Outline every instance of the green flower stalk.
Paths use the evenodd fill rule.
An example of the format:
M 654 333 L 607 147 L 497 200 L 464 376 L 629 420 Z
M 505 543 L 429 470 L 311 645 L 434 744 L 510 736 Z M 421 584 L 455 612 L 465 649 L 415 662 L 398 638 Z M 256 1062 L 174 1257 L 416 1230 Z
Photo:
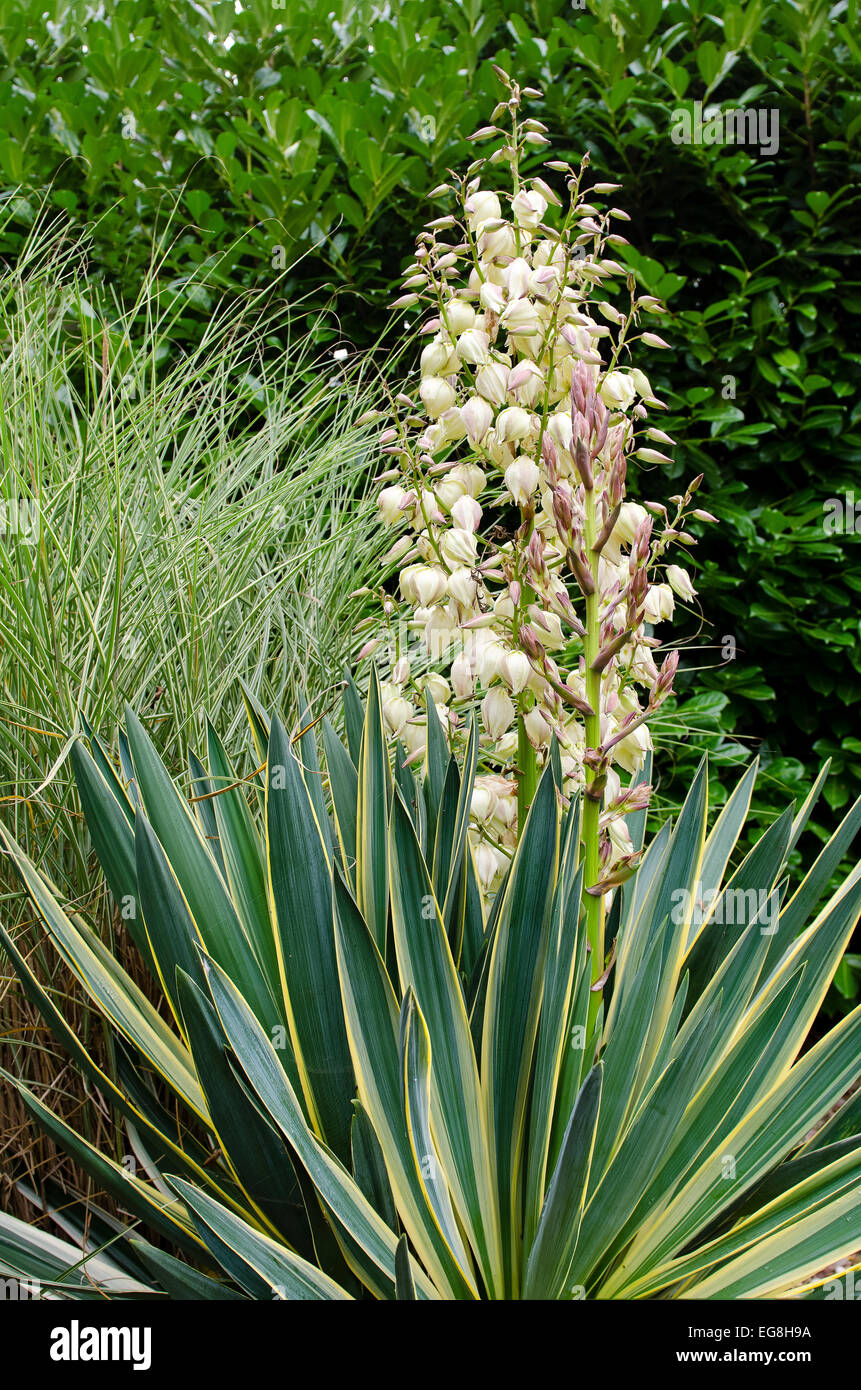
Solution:
M 665 312 L 652 296 L 637 294 L 635 280 L 610 254 L 628 243 L 613 227 L 626 214 L 604 204 L 617 185 L 585 186 L 588 155 L 578 169 L 557 160 L 546 165 L 567 193 L 565 199 L 542 177 L 523 173 L 524 157 L 548 142 L 543 124 L 520 115 L 522 96 L 538 96 L 498 70 L 508 94 L 474 139 L 496 139 L 499 148 L 431 195 L 454 198 L 458 211 L 432 220 L 421 234 L 397 307 L 420 306 L 426 313 L 419 377 L 392 401 L 393 422 L 380 439 L 390 464 L 380 477 L 379 507 L 385 523 L 404 530 L 389 554 L 402 562 L 397 598 L 381 592 L 394 657 L 382 693 L 388 734 L 403 744 L 410 762 L 426 755 L 428 709 L 436 712 L 452 747 L 464 740 L 469 710 L 478 710 L 483 731 L 470 830 L 478 876 L 486 895 L 494 892 L 506 870 L 555 738 L 567 795 L 585 792 L 582 837 L 594 982 L 604 974 L 603 901 L 637 860 L 624 818 L 649 800 L 644 773 L 651 742 L 647 722 L 670 692 L 679 657 L 653 634 L 653 627 L 672 618 L 676 593 L 689 603 L 696 595 L 688 573 L 676 564 L 659 576 L 668 547 L 695 544 L 684 523 L 691 510 L 698 478 L 676 502 L 675 516 L 659 503 L 626 500 L 626 468 L 632 455 L 647 465 L 670 462 L 658 448 L 674 442 L 649 424 L 649 411 L 662 408 L 643 372 L 630 363 L 634 345 L 667 346 L 640 324 L 644 315 Z M 481 185 L 486 166 L 507 163 L 513 190 L 505 196 Z

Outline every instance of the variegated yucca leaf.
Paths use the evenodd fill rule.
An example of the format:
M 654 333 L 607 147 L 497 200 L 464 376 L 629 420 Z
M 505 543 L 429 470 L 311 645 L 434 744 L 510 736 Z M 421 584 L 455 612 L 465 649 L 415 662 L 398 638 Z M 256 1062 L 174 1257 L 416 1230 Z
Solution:
M 116 1068 L 106 1074 L 69 1027 L 6 930 L 0 936 L 26 994 L 124 1127 L 121 1143 L 102 1154 L 11 1075 L 32 1116 L 136 1221 L 129 1232 L 95 1206 L 84 1221 L 48 1205 L 66 1239 L 0 1218 L 0 1270 L 64 1297 L 403 1299 L 745 1298 L 794 1296 L 815 1286 L 816 1272 L 861 1248 L 861 1111 L 856 1101 L 830 1114 L 861 1077 L 861 1008 L 810 1045 L 811 1028 L 861 912 L 861 866 L 823 903 L 822 897 L 861 823 L 857 804 L 792 892 L 786 865 L 823 783 L 738 856 L 757 770 L 746 771 L 708 834 L 708 768 L 701 766 L 675 824 L 664 823 L 607 915 L 614 953 L 596 1023 L 583 913 L 580 805 L 560 796 L 557 758 L 549 759 L 503 885 L 485 913 L 467 832 L 479 747 L 474 727 L 463 760 L 455 760 L 434 717 L 421 773 L 387 752 L 375 675 L 364 712 L 354 684 L 345 685 L 345 745 L 326 721 L 320 770 L 312 716 L 304 711 L 294 734 L 246 695 L 257 772 L 241 780 L 210 726 L 203 760 L 190 753 L 191 800 L 170 779 L 140 721 L 129 711 L 118 767 L 94 732 L 75 744 L 74 765 L 92 841 L 120 913 L 166 1004 L 157 1010 L 86 922 L 62 906 L 53 887 L 4 832 L 4 844 L 52 944 L 86 991 L 112 1039 Z M 146 1228 L 169 1241 L 174 1255 L 147 1242 Z

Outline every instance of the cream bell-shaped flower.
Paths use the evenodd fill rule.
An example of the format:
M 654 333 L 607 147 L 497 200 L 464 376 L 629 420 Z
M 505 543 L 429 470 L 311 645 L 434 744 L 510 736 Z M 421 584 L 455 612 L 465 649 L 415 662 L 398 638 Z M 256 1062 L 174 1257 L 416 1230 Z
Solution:
M 502 686 L 494 686 L 486 695 L 481 704 L 482 721 L 486 731 L 494 741 L 500 739 L 510 727 L 515 718 L 516 712 L 508 692 Z
M 497 194 L 489 190 L 475 190 L 469 197 L 464 205 L 470 229 L 473 230 L 482 223 L 488 220 L 499 219 L 501 215 L 501 204 Z
M 538 484 L 540 475 L 538 467 L 534 460 L 526 455 L 522 455 L 505 470 L 504 478 L 506 486 L 514 501 L 520 506 L 526 505 Z
M 473 306 L 458 298 L 452 298 L 445 304 L 443 312 L 443 319 L 449 332 L 456 336 L 463 333 L 472 328 L 475 322 L 475 310 Z
M 437 335 L 422 351 L 420 361 L 421 378 L 436 376 L 441 373 L 450 361 L 453 351 L 451 343 Z
M 532 426 L 532 417 L 530 412 L 518 406 L 510 406 L 500 412 L 496 419 L 495 426 L 498 437 L 504 442 L 521 440 L 530 433 Z
M 471 611 L 476 605 L 478 590 L 478 586 L 473 576 L 472 569 L 468 566 L 459 566 L 449 576 L 447 582 L 448 593 L 465 609 Z
M 440 541 L 440 549 L 445 560 L 453 566 L 474 564 L 477 552 L 477 538 L 473 532 L 456 527 L 443 532 Z
M 500 675 L 514 695 L 520 693 L 526 685 L 532 669 L 528 657 L 522 651 L 508 651 L 500 662 Z
M 645 620 L 653 624 L 672 619 L 674 611 L 675 602 L 673 592 L 669 584 L 657 584 L 651 586 L 646 594 L 643 611 Z
M 552 735 L 552 727 L 539 706 L 535 705 L 526 715 L 523 720 L 529 742 L 536 748 L 541 748 L 549 745 Z
M 454 503 L 451 508 L 453 519 L 459 527 L 468 532 L 476 533 L 482 517 L 483 510 L 480 504 L 473 498 L 467 495 L 461 495 Z
M 473 443 L 480 443 L 484 438 L 493 421 L 493 411 L 489 402 L 480 396 L 472 396 L 461 409 L 460 413 L 463 424 L 467 434 Z
M 399 737 L 407 723 L 415 715 L 415 710 L 412 704 L 402 696 L 396 686 L 385 683 L 380 689 L 382 713 L 388 729 L 392 737 Z
M 378 495 L 377 504 L 383 520 L 388 525 L 392 525 L 404 519 L 403 505 L 408 495 L 404 488 L 399 485 L 394 485 L 382 489 Z
M 496 792 L 490 784 L 489 779 L 475 778 L 470 808 L 470 814 L 476 821 L 485 822 L 491 818 L 497 805 L 498 799 Z
M 697 593 L 687 571 L 676 565 L 668 565 L 666 569 L 666 578 L 674 592 L 685 602 L 691 602 Z
M 497 406 L 503 405 L 507 399 L 507 385 L 509 370 L 508 362 L 491 360 L 479 369 L 475 377 L 475 386 L 477 391 L 484 399 Z
M 423 379 L 419 388 L 421 398 L 432 420 L 436 419 L 455 404 L 456 394 L 454 389 L 449 382 L 438 376 L 430 376 Z
M 482 365 L 488 361 L 490 339 L 487 333 L 476 328 L 472 328 L 466 331 L 459 336 L 456 349 L 458 358 L 462 361 L 472 365 Z
M 542 220 L 547 208 L 547 201 L 542 195 L 534 191 L 530 192 L 521 189 L 512 201 L 512 212 L 517 225 L 523 229 L 534 230 Z
M 451 682 L 454 693 L 459 699 L 471 698 L 475 692 L 476 674 L 472 663 L 467 653 L 462 651 L 455 658 L 452 664 L 450 674 Z
M 646 753 L 652 749 L 652 739 L 648 727 L 645 723 L 640 725 L 613 747 L 612 754 L 613 760 L 626 771 L 631 774 L 639 772 L 644 765 Z
M 475 498 L 479 496 L 486 485 L 486 477 L 483 471 L 476 463 L 462 463 L 449 470 L 447 477 L 461 484 L 465 494 Z
M 619 371 L 610 371 L 604 379 L 599 389 L 599 393 L 605 405 L 609 408 L 615 410 L 627 411 L 633 404 L 636 397 L 636 387 L 632 377 L 627 373 Z

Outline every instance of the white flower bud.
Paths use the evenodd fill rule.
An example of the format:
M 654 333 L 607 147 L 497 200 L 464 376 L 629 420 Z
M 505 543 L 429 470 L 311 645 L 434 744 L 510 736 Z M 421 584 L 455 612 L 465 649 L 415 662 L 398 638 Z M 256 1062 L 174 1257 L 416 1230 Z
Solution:
M 413 717 L 415 710 L 411 703 L 399 694 L 393 694 L 387 698 L 383 697 L 381 702 L 383 716 L 390 733 L 394 737 L 399 737 L 408 721 Z
M 424 685 L 425 690 L 430 693 L 433 703 L 438 706 L 446 704 L 451 697 L 451 689 L 447 680 L 438 673 L 430 673 L 426 678 Z
M 408 657 L 403 656 L 398 659 L 393 669 L 392 676 L 392 683 L 397 686 L 402 686 L 409 680 L 410 674 L 410 662 Z
M 639 527 L 648 515 L 647 511 L 639 504 L 627 501 L 622 504 L 619 516 L 613 530 L 613 538 L 619 543 L 628 545 L 632 544 Z
M 505 483 L 514 501 L 520 506 L 525 506 L 538 484 L 540 473 L 538 467 L 532 459 L 527 456 L 522 455 L 506 468 L 504 476 Z
M 489 888 L 497 873 L 498 867 L 497 858 L 491 846 L 483 841 L 475 848 L 474 859 L 477 877 L 485 890 Z
M 494 741 L 499 739 L 511 725 L 515 718 L 515 708 L 507 692 L 501 686 L 497 686 L 488 691 L 481 704 L 482 721 L 486 731 Z
M 489 687 L 492 681 L 500 674 L 501 663 L 507 651 L 499 640 L 491 640 L 483 645 L 478 654 L 478 673 L 482 686 Z
M 435 376 L 430 376 L 423 379 L 420 386 L 420 392 L 421 398 L 431 419 L 435 419 L 455 404 L 456 396 L 453 388 L 445 379 Z
M 548 418 L 547 431 L 553 441 L 561 448 L 570 451 L 573 432 L 571 415 L 570 410 L 555 412 Z
M 505 270 L 505 283 L 508 290 L 509 300 L 517 300 L 526 294 L 531 271 L 528 262 L 522 257 L 516 257 Z

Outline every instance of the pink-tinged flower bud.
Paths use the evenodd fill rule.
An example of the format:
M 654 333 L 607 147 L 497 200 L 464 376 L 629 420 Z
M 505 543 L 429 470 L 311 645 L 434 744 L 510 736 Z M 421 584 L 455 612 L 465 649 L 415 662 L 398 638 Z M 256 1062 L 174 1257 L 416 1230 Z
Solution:
M 494 741 L 500 739 L 511 726 L 515 718 L 515 708 L 507 692 L 500 686 L 496 686 L 487 693 L 481 704 L 482 721 L 486 731 Z
M 620 858 L 634 853 L 633 844 L 625 821 L 623 816 L 611 816 L 606 827 L 611 846 L 611 863 L 615 862 Z
M 540 748 L 549 744 L 552 734 L 552 727 L 543 714 L 540 707 L 536 705 L 524 716 L 524 726 L 529 740 L 533 747 Z
M 674 592 L 686 602 L 691 602 L 695 596 L 696 592 L 688 572 L 676 565 L 668 565 L 666 571 L 666 578 Z
M 460 652 L 454 660 L 451 667 L 450 675 L 452 687 L 456 696 L 461 699 L 471 698 L 475 690 L 476 676 L 469 658 L 465 652 Z
M 532 425 L 531 413 L 519 406 L 510 406 L 500 412 L 497 417 L 495 426 L 498 437 L 503 441 L 519 440 L 525 438 L 530 432 Z
M 470 227 L 473 231 L 480 223 L 492 219 L 499 219 L 501 215 L 501 205 L 498 197 L 493 191 L 476 189 L 469 197 L 464 205 Z
M 472 365 L 482 365 L 488 361 L 489 351 L 489 336 L 486 332 L 473 328 L 461 334 L 457 342 L 457 354 L 459 359 Z
M 357 660 L 361 661 L 368 658 L 379 648 L 380 644 L 379 639 L 371 639 L 363 645 L 357 655 Z
M 547 206 L 547 201 L 540 193 L 521 190 L 512 201 L 512 212 L 518 226 L 526 230 L 534 230 L 543 219 Z
M 420 392 L 421 398 L 431 419 L 436 419 L 455 404 L 456 396 L 454 389 L 445 379 L 435 376 L 430 376 L 423 379 L 420 386 Z
M 412 548 L 412 538 L 408 535 L 404 535 L 398 539 L 392 547 L 386 553 L 383 558 L 383 563 L 388 564 L 393 564 L 402 560 Z
M 522 587 L 519 581 L 515 580 L 510 583 L 509 588 L 508 595 L 513 608 L 520 604 L 522 592 Z
M 492 817 L 498 803 L 498 796 L 491 786 L 476 780 L 471 798 L 470 813 L 473 818 L 480 822 L 485 822 Z
M 464 495 L 459 498 L 451 508 L 452 516 L 458 527 L 467 532 L 475 532 L 481 520 L 482 514 L 482 507 L 474 498 Z
M 397 686 L 402 686 L 409 680 L 410 674 L 410 662 L 408 657 L 403 656 L 398 659 L 392 671 L 392 683 Z
M 642 334 L 642 340 L 645 345 L 661 349 L 669 349 L 670 345 L 661 337 L 651 332 L 646 332 Z
M 461 484 L 465 493 L 473 497 L 478 497 L 486 485 L 486 478 L 484 472 L 477 464 L 470 463 L 458 464 L 450 470 L 449 477 L 453 480 Z
M 479 396 L 474 396 L 469 399 L 460 412 L 462 421 L 468 436 L 473 443 L 480 443 L 484 438 L 493 420 L 493 411 L 488 401 Z
M 528 262 L 522 257 L 516 257 L 506 269 L 505 274 L 505 280 L 510 301 L 519 299 L 526 294 L 531 272 Z
M 473 533 L 463 529 L 455 527 L 442 533 L 440 541 L 440 548 L 445 559 L 452 567 L 460 565 L 474 565 L 477 552 L 477 538 Z
M 439 600 L 445 592 L 447 576 L 441 567 L 435 566 L 416 566 L 411 576 L 411 584 L 418 603 L 425 608 L 429 608 Z M 406 592 L 404 597 L 411 597 Z
M 404 519 L 403 505 L 408 495 L 404 488 L 399 485 L 395 485 L 381 490 L 377 498 L 377 504 L 384 522 L 388 525 L 392 525 L 399 521 Z
M 647 463 L 658 464 L 668 464 L 672 462 L 671 458 L 662 452 L 646 447 L 635 449 L 635 457 Z
M 509 374 L 508 385 L 509 392 L 515 394 L 519 402 L 525 406 L 534 405 L 543 390 L 545 384 L 544 377 L 539 367 L 528 359 L 519 363 Z
M 452 298 L 444 307 L 444 321 L 450 333 L 455 336 L 463 333 L 472 328 L 475 322 L 475 311 L 473 307 L 462 299 Z
M 636 394 L 636 387 L 630 374 L 619 371 L 611 371 L 604 379 L 599 389 L 599 394 L 607 408 L 625 411 L 633 405 Z
M 653 624 L 672 619 L 674 610 L 674 596 L 669 584 L 658 584 L 651 587 L 645 597 L 643 612 L 645 620 Z
M 514 501 L 521 507 L 526 506 L 539 482 L 540 473 L 538 467 L 530 457 L 522 455 L 505 469 L 504 477 L 506 486 Z
M 545 654 L 545 649 L 530 624 L 522 624 L 518 633 L 518 640 L 525 653 L 535 661 L 542 662 Z M 528 683 L 532 669 L 530 665 L 530 675 L 526 675 Z
M 505 307 L 505 298 L 501 287 L 489 281 L 484 281 L 481 285 L 479 291 L 479 303 L 483 309 L 499 316 Z
M 423 378 L 435 376 L 442 372 L 449 362 L 453 351 L 451 344 L 441 338 L 437 337 L 422 350 L 420 362 L 421 374 Z
M 509 371 L 507 364 L 494 361 L 490 361 L 479 369 L 475 378 L 475 387 L 481 397 L 495 405 L 503 405 L 507 398 L 507 383 Z
M 525 687 L 531 672 L 530 663 L 525 653 L 521 651 L 512 651 L 506 653 L 500 664 L 500 674 L 512 693 L 519 694 Z

